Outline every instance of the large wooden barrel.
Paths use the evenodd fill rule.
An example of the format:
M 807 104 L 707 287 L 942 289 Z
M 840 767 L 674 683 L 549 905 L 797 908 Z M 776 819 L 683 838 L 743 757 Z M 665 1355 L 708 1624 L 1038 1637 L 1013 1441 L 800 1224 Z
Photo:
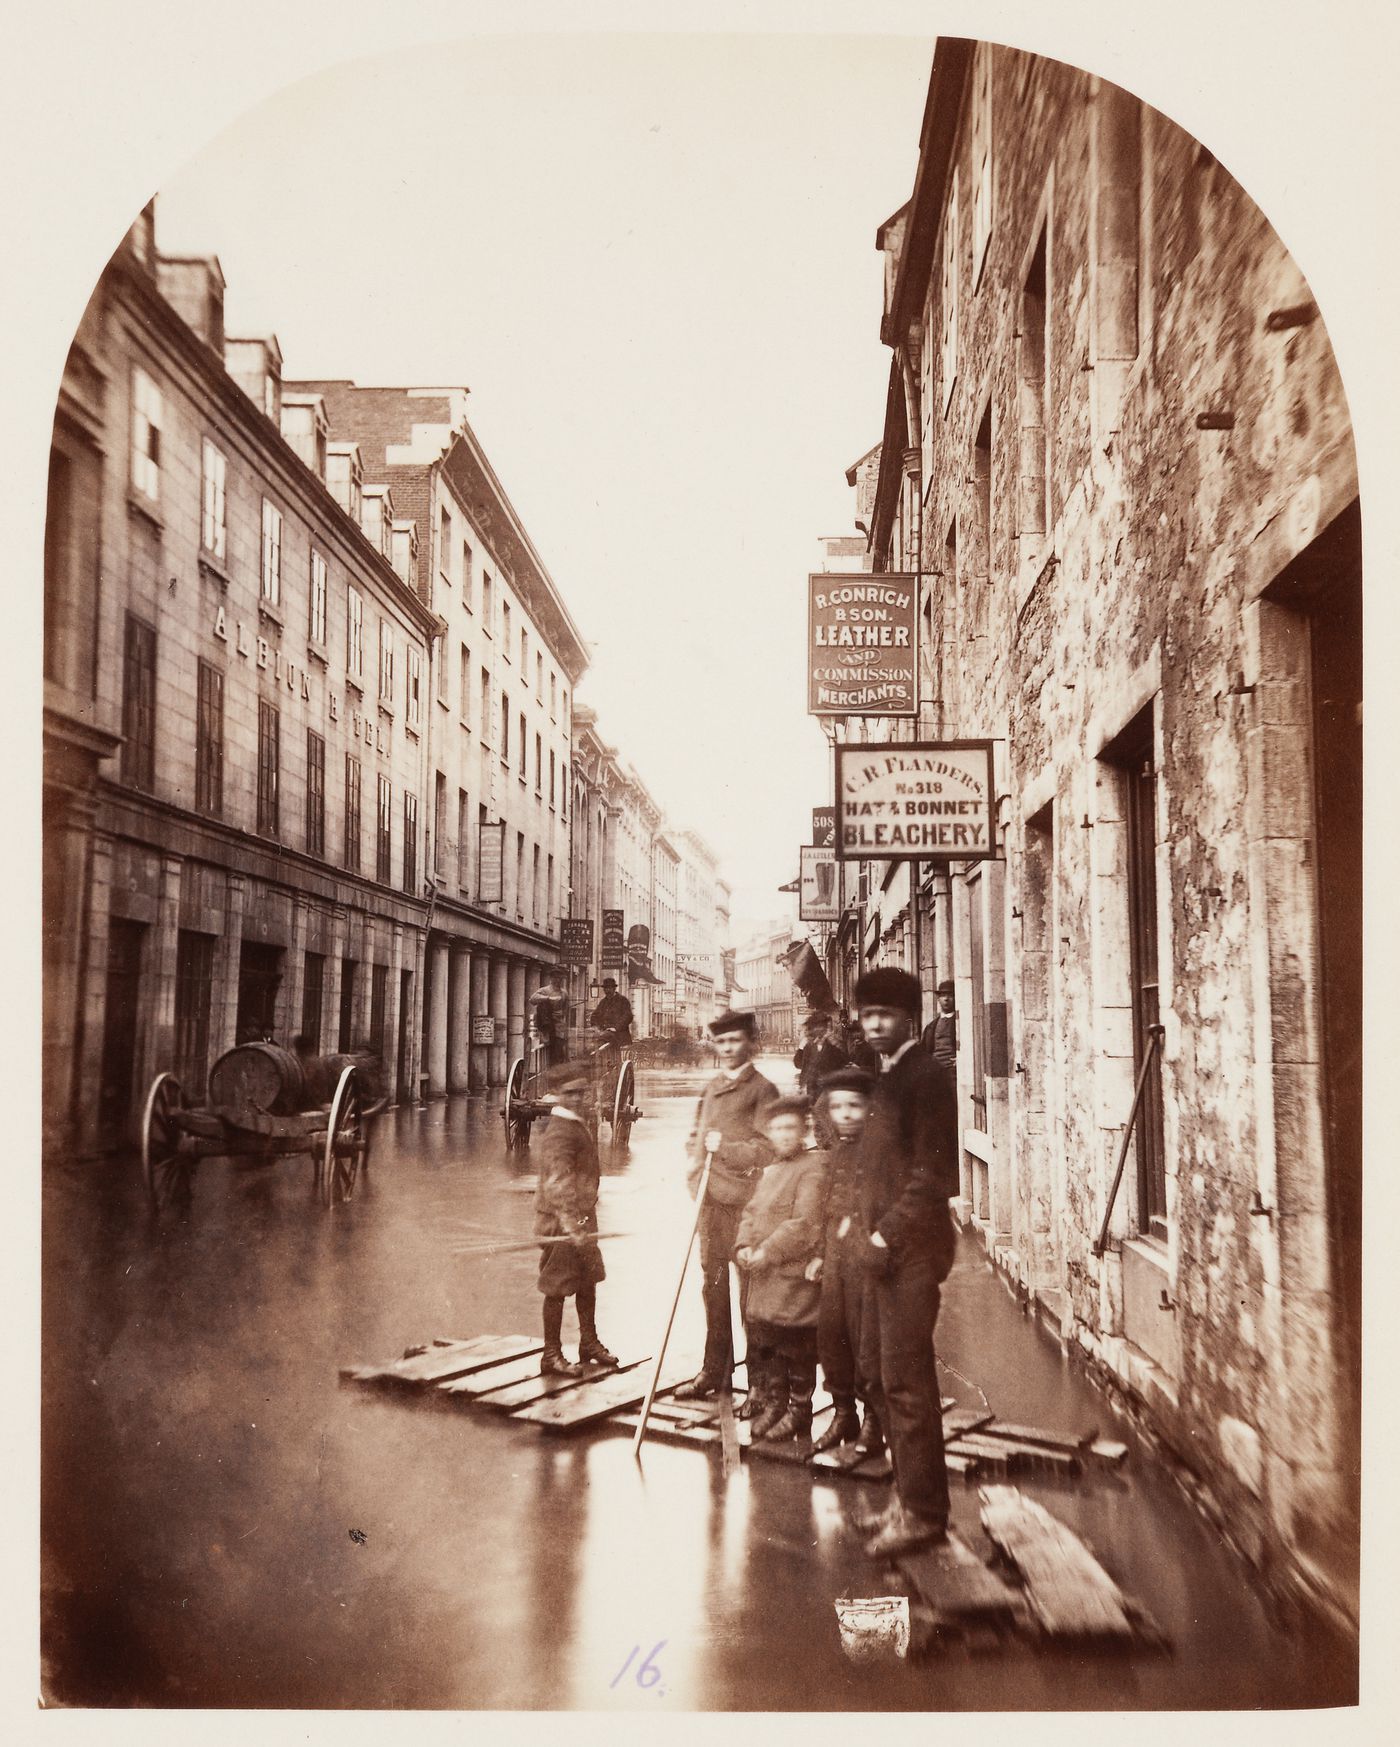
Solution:
M 283 1115 L 293 1114 L 303 1108 L 305 1099 L 305 1080 L 301 1063 L 294 1054 L 278 1046 L 263 1041 L 238 1045 L 219 1058 L 209 1072 L 209 1102 L 217 1106 Z

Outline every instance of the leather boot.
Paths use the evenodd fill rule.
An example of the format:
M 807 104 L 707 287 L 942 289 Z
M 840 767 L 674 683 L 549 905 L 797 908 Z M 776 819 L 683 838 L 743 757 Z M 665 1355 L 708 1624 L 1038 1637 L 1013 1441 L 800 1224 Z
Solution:
M 766 1367 L 761 1359 L 751 1353 L 747 1362 L 748 1389 L 743 1401 L 735 1411 L 736 1419 L 746 1420 L 755 1418 L 761 1410 L 769 1392 L 769 1381 Z
M 680 1385 L 672 1392 L 676 1400 L 711 1400 L 719 1391 L 722 1381 L 719 1377 L 701 1370 L 694 1378 Z
M 867 1404 L 863 1422 L 856 1440 L 856 1447 L 869 1455 L 879 1454 L 886 1447 L 882 1428 L 875 1410 Z
M 794 1382 L 790 1376 L 788 1382 L 788 1406 L 781 1418 L 766 1433 L 759 1433 L 755 1428 L 755 1435 L 776 1443 L 793 1441 L 804 1442 L 810 1439 L 812 1420 L 812 1403 L 815 1386 L 815 1376 Z
M 883 1507 L 877 1510 L 860 1507 L 855 1508 L 848 1512 L 847 1519 L 861 1534 L 872 1535 L 881 1531 L 893 1522 L 899 1521 L 902 1513 L 897 1495 L 892 1495 Z
M 602 1366 L 616 1369 L 620 1362 L 601 1342 L 595 1334 L 581 1338 L 579 1346 L 579 1360 L 581 1365 Z
M 782 1421 L 788 1410 L 788 1393 L 786 1376 L 779 1379 L 776 1375 L 772 1381 L 772 1387 L 751 1423 L 750 1438 L 752 1443 L 767 1440 L 775 1427 Z
M 561 1348 L 556 1346 L 545 1347 L 541 1356 L 540 1367 L 540 1376 L 578 1377 L 583 1374 L 584 1366 L 567 1360 Z
M 860 1423 L 853 1398 L 837 1398 L 833 1417 L 828 1427 L 814 1442 L 814 1453 L 821 1453 L 842 1444 L 850 1443 L 859 1435 Z

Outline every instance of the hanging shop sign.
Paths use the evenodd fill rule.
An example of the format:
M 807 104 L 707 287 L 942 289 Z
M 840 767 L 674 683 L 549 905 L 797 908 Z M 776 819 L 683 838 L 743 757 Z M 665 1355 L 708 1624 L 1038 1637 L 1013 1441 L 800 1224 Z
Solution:
M 492 1045 L 496 1040 L 496 1020 L 490 1015 L 475 1015 L 472 1019 L 472 1042 L 476 1045 Z
M 479 828 L 478 878 L 477 900 L 481 903 L 504 903 L 503 887 L 505 822 L 482 823 Z
M 843 860 L 971 860 L 995 857 L 993 741 L 966 741 L 836 745 L 837 858 Z
M 835 843 L 835 807 L 825 806 L 812 808 L 812 846 L 818 848 L 827 848 Z
M 623 911 L 605 909 L 602 914 L 600 966 L 605 969 L 624 969 L 627 962 L 627 953 Z
M 809 713 L 820 716 L 852 714 L 879 717 L 916 716 L 920 578 L 914 574 L 816 574 L 809 575 Z
M 560 918 L 560 954 L 562 962 L 569 965 L 588 965 L 592 962 L 594 925 L 592 918 Z
M 815 922 L 833 922 L 839 920 L 840 908 L 838 871 L 834 847 L 807 845 L 800 848 L 799 920 Z

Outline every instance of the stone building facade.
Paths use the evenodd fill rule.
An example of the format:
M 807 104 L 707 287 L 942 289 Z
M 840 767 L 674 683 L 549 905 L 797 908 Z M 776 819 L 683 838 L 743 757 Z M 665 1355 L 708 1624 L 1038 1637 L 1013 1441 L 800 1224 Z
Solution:
M 46 719 L 53 727 L 45 774 L 45 1110 L 49 1156 L 89 1153 L 131 1139 L 145 1089 L 158 1071 L 173 1070 L 189 1098 L 201 1096 L 210 1063 L 239 1037 L 306 1035 L 329 1050 L 370 1040 L 395 1092 L 416 1078 L 418 1029 L 412 1017 L 422 976 L 425 914 L 417 821 L 427 727 L 413 675 L 426 672 L 431 618 L 389 563 L 387 539 L 343 510 L 325 483 L 324 415 L 314 402 L 284 406 L 275 340 L 226 338 L 218 262 L 161 258 L 149 207 L 102 274 L 68 359 L 55 430 L 47 536 Z
M 423 871 L 432 911 L 422 986 L 423 1091 L 430 1097 L 498 1085 L 525 1044 L 528 997 L 558 965 L 559 919 L 567 912 L 572 691 L 588 662 L 580 632 L 465 416 L 465 389 L 365 387 L 343 380 L 298 382 L 295 390 L 324 404 L 331 439 L 359 472 L 381 484 L 376 496 L 396 566 L 434 622 L 430 662 L 421 675 L 424 720 Z
M 1232 1533 L 1259 1562 L 1348 1614 L 1356 1607 L 1359 1366 L 1360 523 L 1355 458 L 1339 371 L 1308 287 L 1270 224 L 1204 147 L 1124 92 L 1067 67 L 989 44 L 939 41 L 912 200 L 880 230 L 887 268 L 882 334 L 893 353 L 870 545 L 875 569 L 923 572 L 922 738 L 995 740 L 1000 857 L 927 873 L 920 897 L 925 980 L 951 975 L 957 990 L 964 1214 L 1054 1327 L 1086 1353 L 1208 1487 Z M 871 869 L 880 952 L 910 962 L 908 873 Z M 1140 1087 L 1121 1186 L 1112 1181 Z

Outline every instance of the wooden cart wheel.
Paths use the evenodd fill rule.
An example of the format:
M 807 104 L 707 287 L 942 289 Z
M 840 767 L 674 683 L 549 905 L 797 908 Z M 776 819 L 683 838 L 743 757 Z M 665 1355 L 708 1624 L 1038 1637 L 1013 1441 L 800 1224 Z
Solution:
M 530 1119 L 523 1111 L 526 1076 L 525 1062 L 522 1056 L 513 1062 L 508 1075 L 502 1112 L 507 1151 L 515 1151 L 528 1147 L 530 1139 Z
M 616 1150 L 625 1150 L 629 1144 L 631 1130 L 635 1119 L 634 1103 L 635 1097 L 635 1083 L 633 1066 L 630 1060 L 622 1063 L 619 1070 L 612 1108 L 610 1145 Z
M 330 1109 L 320 1179 L 320 1185 L 324 1206 L 332 1209 L 338 1201 L 348 1201 L 352 1197 L 359 1169 L 368 1151 L 362 1109 L 362 1092 L 360 1076 L 352 1065 L 342 1071 Z
M 179 1154 L 180 1129 L 176 1119 L 177 1113 L 187 1107 L 182 1089 L 172 1073 L 162 1072 L 152 1083 L 144 1104 L 141 1122 L 141 1156 L 143 1176 L 151 1206 L 155 1210 L 188 1200 L 194 1160 Z

